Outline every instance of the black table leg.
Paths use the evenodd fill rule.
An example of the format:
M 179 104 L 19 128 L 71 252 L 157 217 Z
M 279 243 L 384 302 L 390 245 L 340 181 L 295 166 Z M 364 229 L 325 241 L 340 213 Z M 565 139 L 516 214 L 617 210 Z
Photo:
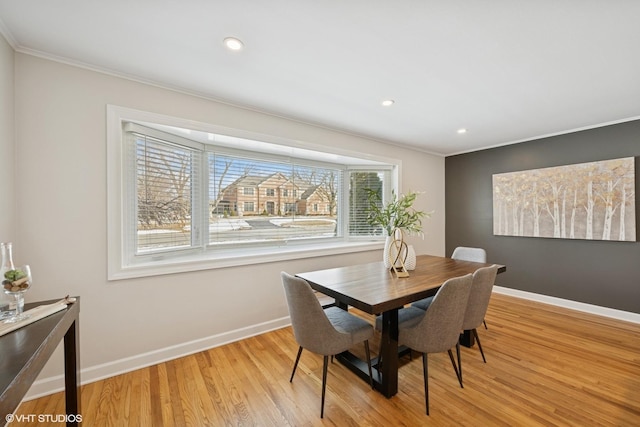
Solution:
M 64 353 L 65 375 L 65 399 L 67 419 L 67 426 L 75 426 L 80 425 L 79 419 L 81 419 L 80 394 L 80 374 L 79 370 L 80 366 L 79 359 L 79 322 L 76 318 L 65 334 L 64 339 Z
M 382 367 L 378 367 L 381 371 L 382 377 L 381 383 L 375 384 L 376 388 L 384 395 L 389 398 L 396 394 L 398 389 L 398 369 L 399 365 L 398 358 L 398 309 L 394 309 L 382 314 L 382 332 L 380 353 L 382 360 Z
M 341 301 L 335 300 L 335 302 L 334 306 L 336 306 L 346 311 L 348 311 L 348 304 L 345 303 Z
M 465 330 L 460 334 L 459 341 L 460 345 L 462 345 L 466 347 L 471 347 L 475 344 L 475 340 L 471 330 Z

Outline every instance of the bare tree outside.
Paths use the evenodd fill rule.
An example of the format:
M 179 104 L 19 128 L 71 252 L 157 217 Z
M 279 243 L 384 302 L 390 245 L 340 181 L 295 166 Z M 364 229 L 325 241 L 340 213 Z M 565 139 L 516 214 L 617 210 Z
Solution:
M 339 187 L 338 171 L 322 168 L 307 168 L 297 167 L 294 172 L 294 180 L 301 183 L 304 188 L 314 187 L 319 197 L 330 206 L 329 211 L 331 216 L 336 216 L 337 212 L 337 202 Z
M 237 181 L 247 177 L 252 173 L 255 168 L 253 163 L 242 162 L 232 157 L 224 156 L 209 155 L 208 159 L 210 175 L 209 176 L 209 206 L 210 214 L 214 215 L 219 213 L 220 204 L 223 200 L 225 196 L 225 190 L 228 188 L 229 180 Z M 227 211 L 226 213 L 229 214 L 228 207 L 226 207 Z M 238 166 L 241 162 L 243 164 Z
M 139 245 L 139 249 L 183 246 L 189 244 L 191 227 L 192 193 L 191 170 L 195 153 L 187 149 L 164 146 L 143 138 L 138 140 L 137 147 L 137 163 L 136 167 L 137 181 L 137 225 Z

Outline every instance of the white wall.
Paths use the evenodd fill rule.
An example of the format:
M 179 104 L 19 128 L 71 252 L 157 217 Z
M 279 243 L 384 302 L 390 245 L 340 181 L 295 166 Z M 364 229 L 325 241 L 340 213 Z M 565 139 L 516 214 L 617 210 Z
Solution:
M 0 213 L 0 242 L 12 241 L 15 237 L 14 235 L 15 209 L 14 178 L 15 143 L 14 128 L 14 53 L 11 47 L 0 34 L 0 202 L 2 206 Z
M 0 212 L 0 242 L 6 242 L 15 240 L 14 231 L 16 206 L 14 178 L 15 164 L 14 95 L 14 53 L 12 48 L 0 34 L 0 201 L 1 205 Z M 0 307 L 5 307 L 11 298 L 0 292 Z
M 418 209 L 435 210 L 434 216 L 425 222 L 425 239 L 411 238 L 417 252 L 444 255 L 444 159 L 362 138 L 277 117 L 24 54 L 16 53 L 15 58 L 15 80 L 17 155 L 16 196 L 20 210 L 15 220 L 14 257 L 17 262 L 30 263 L 34 272 L 34 285 L 27 295 L 27 301 L 60 298 L 67 294 L 81 295 L 81 319 L 80 330 L 82 381 L 87 382 L 122 371 L 286 324 L 288 313 L 279 277 L 281 269 L 291 273 L 382 259 L 381 250 L 345 255 L 324 257 L 111 282 L 107 282 L 106 175 L 106 105 L 110 104 L 256 132 L 395 158 L 403 161 L 403 188 L 426 192 L 417 202 Z M 34 396 L 61 387 L 62 360 L 60 348 L 30 393 Z M 7 227 L 0 223 L 0 231 Z

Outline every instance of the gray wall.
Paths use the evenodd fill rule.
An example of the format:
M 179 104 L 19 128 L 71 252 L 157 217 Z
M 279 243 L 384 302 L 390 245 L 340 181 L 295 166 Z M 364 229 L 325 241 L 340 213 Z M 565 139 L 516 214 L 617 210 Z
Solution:
M 636 193 L 640 186 L 640 120 L 628 122 L 471 153 L 447 157 L 445 161 L 446 228 L 446 250 L 449 255 L 456 246 L 474 246 L 486 248 L 488 255 L 488 261 L 507 265 L 507 272 L 498 276 L 497 284 L 506 287 L 640 314 L 640 242 L 611 242 L 542 238 L 493 236 L 492 187 L 492 174 L 627 157 L 636 156 Z M 636 195 L 636 234 L 640 229 L 640 195 Z

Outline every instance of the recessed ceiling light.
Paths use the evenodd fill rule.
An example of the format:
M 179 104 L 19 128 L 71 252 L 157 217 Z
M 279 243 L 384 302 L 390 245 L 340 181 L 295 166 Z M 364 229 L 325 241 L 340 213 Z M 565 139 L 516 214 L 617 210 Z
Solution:
M 465 134 L 467 131 L 467 129 L 463 128 L 459 129 L 457 131 L 458 134 Z
M 242 41 L 234 37 L 228 37 L 223 40 L 225 46 L 229 49 L 234 51 L 238 51 L 242 49 L 244 45 Z
M 380 103 L 384 106 L 389 106 L 393 105 L 395 101 L 390 99 L 386 100 L 385 100 Z

